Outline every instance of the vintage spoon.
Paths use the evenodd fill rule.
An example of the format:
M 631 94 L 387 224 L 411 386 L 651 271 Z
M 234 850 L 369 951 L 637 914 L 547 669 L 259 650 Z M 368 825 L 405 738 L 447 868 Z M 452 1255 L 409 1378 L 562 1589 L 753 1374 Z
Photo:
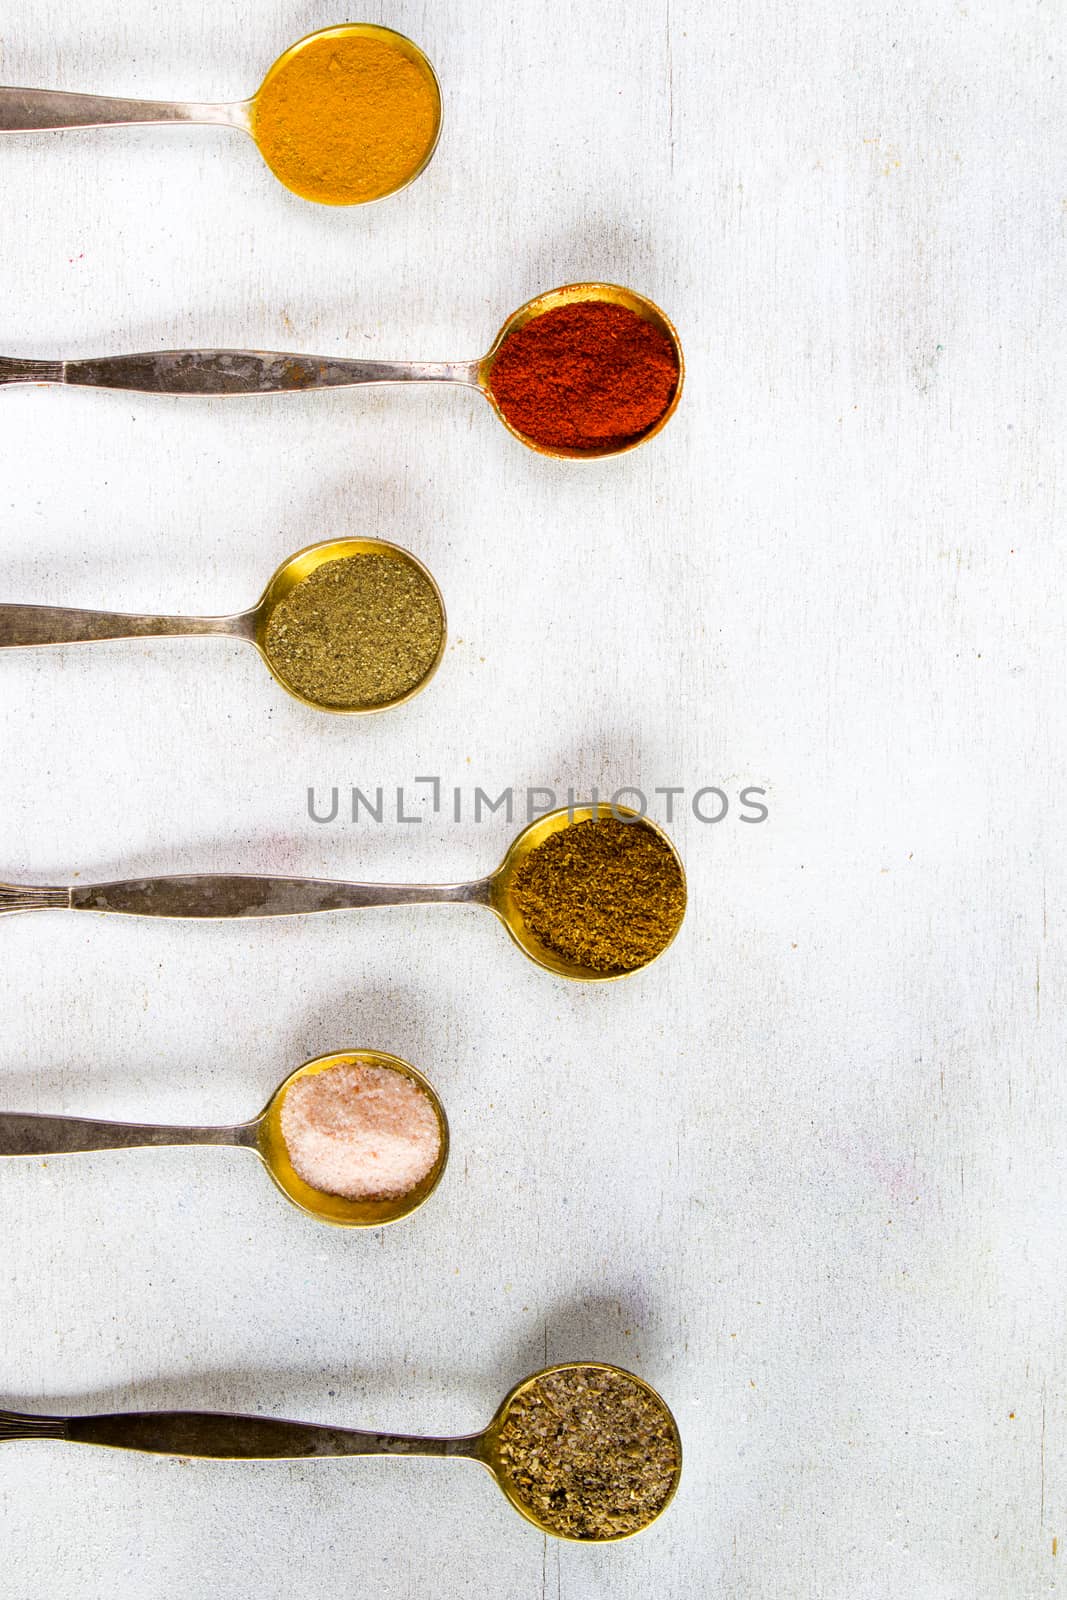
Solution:
M 171 876 L 68 886 L 31 886 L 0 883 L 0 914 L 55 909 L 173 918 L 234 919 L 299 915 L 350 909 L 430 903 L 458 903 L 485 906 L 501 920 L 516 944 L 535 963 L 562 976 L 581 981 L 606 980 L 628 975 L 588 969 L 545 947 L 525 925 L 515 896 L 514 879 L 520 865 L 550 834 L 606 813 L 604 806 L 562 807 L 533 821 L 514 838 L 501 865 L 488 877 L 464 883 L 399 885 L 270 876 L 208 874 Z M 656 832 L 669 847 L 684 878 L 681 861 L 666 833 L 647 817 L 642 824 Z M 620 805 L 614 809 L 619 816 L 634 814 Z
M 21 1156 L 41 1157 L 106 1150 L 187 1145 L 218 1145 L 251 1150 L 261 1159 L 273 1181 L 290 1202 L 318 1220 L 344 1227 L 378 1227 L 410 1215 L 422 1205 L 439 1183 L 447 1161 L 449 1137 L 445 1112 L 434 1089 L 418 1070 L 398 1058 L 378 1051 L 344 1051 L 312 1059 L 290 1074 L 275 1091 L 264 1110 L 252 1120 L 232 1126 L 207 1127 L 134 1124 L 59 1116 L 0 1112 L 0 1157 Z M 438 1157 L 430 1173 L 413 1189 L 398 1198 L 355 1200 L 317 1190 L 305 1182 L 293 1169 L 281 1131 L 281 1107 L 289 1088 L 299 1079 L 346 1064 L 385 1067 L 409 1077 L 427 1096 L 437 1118 L 441 1141 Z
M 284 52 L 272 66 L 253 98 L 233 103 L 158 102 L 15 87 L 0 87 L 0 132 L 44 131 L 103 126 L 158 124 L 215 124 L 237 129 L 251 136 L 257 144 L 257 108 L 265 90 L 283 89 L 286 74 L 301 55 L 328 42 L 362 38 L 376 41 L 424 75 L 427 94 L 436 107 L 436 116 L 425 148 L 415 148 L 392 186 L 367 198 L 381 198 L 407 186 L 424 171 L 436 149 L 441 127 L 441 93 L 433 68 L 421 50 L 409 39 L 389 28 L 363 23 L 323 29 L 304 37 Z M 304 198 L 321 199 L 321 194 L 308 192 L 311 175 L 303 182 L 292 170 L 278 171 L 271 167 L 279 181 Z
M 0 604 L 0 648 L 19 647 L 134 638 L 211 635 L 244 640 L 255 646 L 274 677 L 293 697 L 316 709 L 343 714 L 360 714 L 394 708 L 410 699 L 427 685 L 443 657 L 446 642 L 444 603 L 433 576 L 410 552 L 386 541 L 369 538 L 334 539 L 308 547 L 287 560 L 273 576 L 258 604 L 246 612 L 224 617 L 183 617 L 118 613 L 36 605 Z M 267 649 L 268 627 L 276 607 L 292 590 L 323 564 L 362 554 L 388 555 L 417 569 L 432 587 L 441 613 L 441 640 L 437 655 L 421 679 L 401 695 L 372 705 L 342 706 L 313 700 L 288 681 Z
M 679 336 L 663 312 L 651 301 L 632 290 L 605 283 L 577 283 L 549 291 L 528 302 L 507 319 L 486 356 L 466 362 L 386 362 L 258 351 L 224 350 L 161 351 L 70 361 L 51 361 L 0 357 L 0 384 L 32 383 L 86 386 L 160 394 L 210 396 L 259 395 L 399 382 L 450 382 L 480 390 L 508 431 L 532 450 L 551 457 L 593 458 L 625 452 L 659 433 L 676 409 L 685 375 Z M 618 447 L 581 449 L 544 446 L 515 429 L 501 411 L 491 387 L 492 366 L 505 338 L 524 323 L 558 306 L 592 300 L 621 305 L 659 328 L 672 343 L 680 372 L 670 406 L 646 432 Z
M 671 1502 L 681 1473 L 681 1443 L 675 1421 L 663 1398 L 642 1379 L 608 1363 L 584 1362 L 560 1364 L 526 1378 L 508 1393 L 487 1428 L 476 1434 L 450 1438 L 390 1434 L 298 1422 L 263 1416 L 190 1411 L 156 1411 L 61 1417 L 0 1411 L 0 1440 L 49 1439 L 164 1455 L 231 1460 L 296 1460 L 378 1455 L 447 1457 L 474 1460 L 488 1469 L 514 1508 L 543 1532 L 570 1538 L 543 1520 L 524 1501 L 501 1458 L 500 1434 L 518 1398 L 545 1377 L 575 1369 L 615 1374 L 641 1389 L 661 1414 L 661 1420 L 672 1439 L 677 1466 L 667 1494 L 637 1532 L 650 1525 Z M 606 1535 L 604 1541 L 629 1535 Z

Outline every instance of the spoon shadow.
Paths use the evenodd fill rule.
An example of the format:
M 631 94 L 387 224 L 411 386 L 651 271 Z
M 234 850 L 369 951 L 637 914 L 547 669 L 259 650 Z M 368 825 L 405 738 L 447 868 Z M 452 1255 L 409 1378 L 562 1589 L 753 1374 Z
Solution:
M 401 1423 L 407 1413 L 414 1419 L 417 1403 L 405 1398 L 410 1392 L 410 1375 L 401 1360 L 376 1366 L 344 1366 L 331 1372 L 305 1367 L 226 1367 L 179 1370 L 145 1379 L 80 1390 L 2 1391 L 4 1409 L 75 1415 L 101 1412 L 182 1409 L 281 1415 L 283 1410 L 296 1418 L 300 1407 L 309 1413 L 298 1420 L 328 1420 L 343 1426 L 374 1428 L 383 1410 L 394 1404 Z M 453 1381 L 442 1371 L 438 1387 L 443 1397 L 466 1385 L 453 1360 L 449 1368 Z M 498 1376 L 496 1404 L 503 1398 L 507 1386 Z M 463 1417 L 457 1414 L 456 1434 L 464 1433 Z M 396 1416 L 388 1425 L 398 1426 Z
M 108 28 L 103 18 L 93 36 L 99 44 L 98 60 L 112 64 L 114 75 L 88 86 L 81 81 L 60 82 L 56 62 L 79 61 L 84 53 L 85 30 L 58 13 L 47 34 L 47 44 L 32 31 L 23 38 L 17 51 L 7 49 L 4 81 L 78 93 L 89 92 L 130 98 L 167 100 L 179 97 L 198 102 L 238 101 L 252 94 L 269 65 L 292 40 L 273 37 L 285 31 L 282 26 L 272 29 L 264 17 L 261 30 L 248 31 L 246 59 L 235 52 L 233 35 L 224 22 L 213 28 L 210 10 L 192 35 L 186 28 L 171 40 L 160 26 L 158 14 L 151 22 L 131 9 L 120 28 Z M 151 64 L 151 75 L 146 75 L 145 64 Z
M 304 1021 L 281 1033 L 276 1046 L 265 1056 L 258 1035 L 251 1051 L 234 1042 L 231 1028 L 226 1029 L 226 1055 L 236 1064 L 252 1056 L 262 1069 L 250 1075 L 242 1101 L 236 1091 L 233 1106 L 213 1104 L 209 1117 L 204 1114 L 202 1082 L 197 1071 L 202 1065 L 203 1047 L 197 1046 L 192 1064 L 154 1051 L 126 1067 L 72 1059 L 27 1067 L 21 1049 L 14 1070 L 6 1071 L 0 1054 L 0 1110 L 49 1115 L 114 1118 L 121 1120 L 182 1122 L 183 1110 L 171 1104 L 160 1118 L 139 1097 L 155 1083 L 189 1083 L 190 1101 L 183 1118 L 191 1125 L 204 1121 L 226 1125 L 258 1117 L 277 1087 L 298 1064 L 349 1048 L 379 1050 L 417 1063 L 429 1062 L 428 1075 L 435 1083 L 442 1074 L 447 1080 L 449 1064 L 468 1055 L 472 1033 L 464 1024 L 466 1013 L 429 998 L 414 986 L 355 983 L 327 996 Z M 447 1054 L 440 1048 L 443 1036 L 450 1040 Z
M 629 1288 L 614 1294 L 561 1299 L 538 1325 L 531 1321 L 521 1336 L 503 1341 L 492 1362 L 473 1364 L 451 1350 L 429 1366 L 419 1363 L 426 1406 L 437 1420 L 433 1428 L 417 1420 L 420 1399 L 411 1400 L 412 1376 L 410 1361 L 403 1357 L 374 1365 L 349 1365 L 332 1370 L 302 1366 L 258 1367 L 227 1366 L 177 1370 L 143 1379 L 80 1390 L 0 1390 L 4 1409 L 76 1414 L 128 1410 L 182 1409 L 280 1414 L 308 1410 L 307 1420 L 323 1419 L 354 1427 L 409 1426 L 431 1432 L 439 1426 L 458 1435 L 486 1426 L 512 1384 L 562 1360 L 608 1361 L 630 1370 L 635 1359 L 632 1344 L 627 1344 L 624 1326 L 641 1314 L 637 1299 Z M 470 1396 L 470 1405 L 455 1406 L 457 1393 Z M 454 1415 L 454 1422 L 441 1423 L 444 1414 Z M 384 1417 L 394 1405 L 397 1414 Z
M 501 1363 L 502 1369 L 534 1371 L 564 1361 L 603 1361 L 631 1370 L 655 1369 L 669 1345 L 665 1338 L 659 1307 L 651 1302 L 636 1273 L 628 1280 L 591 1294 L 564 1296 L 550 1304 L 537 1325 L 532 1325 Z
M 394 827 L 394 790 L 382 785 L 382 822 L 367 821 L 363 810 L 358 825 L 348 821 L 349 785 L 340 782 L 338 819 L 330 824 L 318 821 L 311 836 L 296 831 L 236 839 L 232 835 L 191 837 L 181 843 L 181 852 L 160 844 L 155 833 L 141 849 L 134 842 L 120 854 L 90 860 L 80 855 L 76 871 L 69 857 L 30 861 L 0 857 L 0 881 L 56 886 L 186 874 L 249 874 L 259 877 L 339 878 L 353 882 L 410 883 L 460 883 L 494 873 L 520 827 L 504 822 L 478 829 L 479 846 L 475 860 L 459 828 L 454 849 L 447 837 L 436 837 L 428 826 Z M 304 797 L 310 786 L 300 773 L 294 775 L 295 793 Z M 430 850 L 405 851 L 405 837 L 414 843 L 425 837 Z M 330 801 L 330 784 L 317 784 L 318 801 Z M 277 926 L 302 923 L 307 917 L 277 918 Z M 414 789 L 407 789 L 405 806 L 416 804 Z M 374 799 L 373 786 L 365 786 L 365 793 Z M 235 918 L 235 926 L 249 918 Z
M 571 224 L 557 229 L 524 227 L 511 258 L 517 262 L 512 291 L 517 305 L 538 292 L 538 283 L 604 281 L 639 285 L 656 302 L 667 296 L 677 300 L 676 286 L 667 280 L 658 230 L 644 227 L 635 229 L 603 202 L 591 214 L 587 207 Z M 620 181 L 632 185 L 628 163 L 621 164 Z
M 451 1064 L 453 1082 L 461 1076 L 461 1063 L 469 1057 L 475 1033 L 467 1021 L 469 1014 L 439 996 L 429 997 L 424 991 L 409 985 L 353 983 L 326 995 L 304 1023 L 290 1030 L 279 1053 L 295 1061 L 314 1058 L 345 1047 L 336 1041 L 359 1040 L 359 1048 L 384 1050 L 422 1067 L 435 1084 L 442 1079 L 447 1083 Z
M 405 854 L 390 823 L 390 811 L 385 809 L 383 823 L 341 828 L 341 811 L 336 834 L 323 825 L 311 842 L 296 833 L 266 836 L 246 844 L 231 837 L 192 839 L 182 844 L 179 856 L 173 849 L 162 851 L 157 841 L 140 851 L 135 844 L 119 856 L 99 858 L 72 871 L 69 856 L 54 863 L 0 861 L 0 881 L 25 880 L 33 884 L 70 885 L 190 873 L 342 878 L 350 881 L 421 882 L 426 862 Z M 466 881 L 467 874 L 450 870 L 455 864 L 444 846 L 431 852 L 441 865 L 434 882 Z M 468 874 L 475 879 L 496 866 L 504 851 L 492 860 L 489 853 L 481 870 Z M 385 877 L 378 878 L 378 860 L 388 863 Z M 296 917 L 276 921 L 298 923 L 307 919 Z
M 136 613 L 180 615 L 198 612 L 197 593 L 203 582 L 204 561 L 174 562 L 169 556 L 147 559 L 138 566 L 128 558 L 98 554 L 95 558 L 79 562 L 76 573 L 64 566 L 62 543 L 69 543 L 69 534 L 64 533 L 50 550 L 46 541 L 39 544 L 35 558 L 6 563 L 0 574 L 0 599 L 5 603 L 52 605 L 80 609 L 111 609 Z M 250 607 L 267 581 L 259 559 L 248 558 L 231 590 L 228 573 L 219 579 L 212 592 L 218 603 L 217 615 L 230 615 Z M 121 600 L 116 604 L 116 576 L 121 567 Z M 162 641 L 150 638 L 134 641 L 140 645 Z M 136 575 L 139 587 L 131 587 L 131 578 Z M 242 571 L 246 566 L 250 575 L 246 580 Z

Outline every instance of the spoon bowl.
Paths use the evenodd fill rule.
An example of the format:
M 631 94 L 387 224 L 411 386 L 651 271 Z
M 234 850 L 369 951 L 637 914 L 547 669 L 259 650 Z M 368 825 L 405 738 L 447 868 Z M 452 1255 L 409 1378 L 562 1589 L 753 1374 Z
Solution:
M 335 206 L 372 203 L 403 191 L 423 173 L 436 151 L 442 126 L 442 99 L 439 81 L 428 58 L 412 40 L 390 28 L 370 23 L 349 23 L 313 31 L 286 49 L 271 66 L 252 100 L 243 104 L 247 107 L 247 127 L 262 157 L 278 181 L 304 199 Z M 295 67 L 302 67 L 304 59 L 326 47 L 345 44 L 359 39 L 378 45 L 409 65 L 425 90 L 432 107 L 429 137 L 422 141 L 421 156 L 417 147 L 400 166 L 396 177 L 377 193 L 356 200 L 332 197 L 312 182 L 310 174 L 296 172 L 290 159 L 273 160 L 263 144 L 270 146 L 266 126 L 273 104 L 287 99 L 287 81 Z
M 320 1221 L 347 1228 L 379 1227 L 409 1216 L 427 1200 L 439 1183 L 448 1160 L 449 1132 L 445 1111 L 432 1085 L 415 1067 L 395 1056 L 376 1051 L 360 1050 L 336 1053 L 311 1059 L 293 1072 L 275 1092 L 256 1124 L 256 1149 L 274 1183 L 292 1204 Z M 346 1064 L 386 1068 L 407 1077 L 427 1096 L 437 1120 L 441 1143 L 435 1165 L 420 1183 L 404 1194 L 393 1198 L 356 1200 L 317 1190 L 302 1179 L 294 1169 L 281 1130 L 282 1107 L 289 1089 L 299 1080 Z
M 447 641 L 447 622 L 443 597 L 434 577 L 414 555 L 396 544 L 380 539 L 366 537 L 333 539 L 309 546 L 287 559 L 274 574 L 257 606 L 248 614 L 250 635 L 269 671 L 286 692 L 306 706 L 340 715 L 364 715 L 392 709 L 409 701 L 427 686 L 443 659 Z M 432 589 L 441 617 L 441 638 L 435 657 L 421 678 L 403 693 L 388 700 L 368 705 L 341 706 L 313 700 L 288 680 L 267 649 L 267 636 L 271 619 L 279 604 L 297 587 L 323 565 L 359 555 L 386 555 L 405 563 L 419 572 Z
M 517 1402 L 546 1378 L 578 1370 L 610 1374 L 626 1380 L 640 1389 L 660 1413 L 672 1440 L 677 1463 L 669 1493 L 649 1520 L 633 1530 L 599 1539 L 593 1542 L 616 1542 L 642 1532 L 664 1513 L 676 1493 L 682 1469 L 682 1444 L 676 1421 L 665 1401 L 651 1385 L 627 1370 L 610 1363 L 585 1361 L 556 1364 L 531 1375 L 517 1383 L 505 1397 L 489 1425 L 479 1437 L 479 1457 L 492 1473 L 498 1485 L 514 1509 L 543 1533 L 573 1542 L 586 1543 L 592 1542 L 561 1531 L 540 1517 L 523 1497 L 519 1488 L 513 1481 L 502 1456 L 501 1441 L 502 1432 Z
M 584 967 L 542 944 L 524 921 L 515 892 L 515 877 L 526 858 L 553 834 L 563 831 L 574 824 L 613 815 L 638 820 L 638 812 L 620 805 L 613 808 L 597 804 L 558 808 L 531 822 L 513 840 L 501 865 L 489 879 L 488 905 L 503 924 L 513 941 L 528 958 L 546 970 L 577 981 L 594 982 L 612 981 L 629 976 L 630 972 L 606 972 Z M 685 875 L 680 856 L 668 834 L 648 817 L 642 817 L 639 822 L 656 834 L 669 848 L 685 885 Z M 643 970 L 661 957 L 677 935 L 677 927 L 666 946 L 640 968 L 631 971 Z
M 578 282 L 550 290 L 534 297 L 510 315 L 501 328 L 490 350 L 478 365 L 478 385 L 500 421 L 512 436 L 535 452 L 550 457 L 573 459 L 595 459 L 625 453 L 652 438 L 664 428 L 678 406 L 684 382 L 684 359 L 680 340 L 676 330 L 664 312 L 650 299 L 626 287 L 604 282 Z M 582 449 L 545 445 L 516 428 L 503 412 L 493 392 L 491 379 L 493 366 L 506 339 L 528 323 L 547 312 L 566 306 L 597 301 L 622 307 L 653 326 L 670 341 L 678 369 L 676 386 L 668 407 L 654 423 L 642 433 L 621 446 Z

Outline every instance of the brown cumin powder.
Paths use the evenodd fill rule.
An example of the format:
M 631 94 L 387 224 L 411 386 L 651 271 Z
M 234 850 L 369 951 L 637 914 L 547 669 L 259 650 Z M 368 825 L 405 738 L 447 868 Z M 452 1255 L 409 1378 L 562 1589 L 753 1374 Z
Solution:
M 611 815 L 577 822 L 551 834 L 527 856 L 514 875 L 513 891 L 523 922 L 543 947 L 591 971 L 621 974 L 646 965 L 670 943 L 684 916 L 686 896 L 683 874 L 668 842 L 644 821 L 623 822 Z
M 277 604 L 269 616 L 263 647 L 272 666 L 288 686 L 317 705 L 338 709 L 362 709 L 391 704 L 416 688 L 436 663 L 444 634 L 444 615 L 434 586 L 414 562 L 399 553 L 364 553 L 341 557 L 318 566 Z
M 516 1496 L 541 1524 L 566 1537 L 584 1540 L 609 1540 L 635 1533 L 654 1519 L 671 1496 L 682 1464 L 672 1421 L 664 1405 L 627 1374 L 579 1364 L 539 1377 L 521 1391 L 509 1405 L 498 1438 L 498 1467 Z

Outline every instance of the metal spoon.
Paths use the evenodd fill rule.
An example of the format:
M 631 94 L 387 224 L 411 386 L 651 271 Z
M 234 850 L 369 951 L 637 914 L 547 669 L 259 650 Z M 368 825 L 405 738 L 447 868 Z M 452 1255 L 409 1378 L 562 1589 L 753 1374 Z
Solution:
M 0 913 L 60 909 L 170 918 L 231 919 L 300 915 L 349 909 L 428 903 L 474 904 L 486 907 L 498 917 L 521 950 L 538 965 L 560 975 L 580 981 L 601 981 L 629 975 L 587 969 L 542 945 L 523 920 L 514 891 L 515 875 L 524 859 L 551 834 L 604 813 L 604 807 L 578 806 L 560 808 L 532 822 L 514 839 L 501 865 L 488 877 L 458 884 L 383 885 L 335 880 L 220 874 L 171 876 L 58 887 L 0 884 Z M 684 881 L 682 863 L 666 833 L 646 817 L 640 823 L 656 832 L 671 850 Z M 627 807 L 614 807 L 616 816 L 635 816 Z
M 275 573 L 257 605 L 245 612 L 226 617 L 180 617 L 161 615 L 118 613 L 36 605 L 0 604 L 0 649 L 133 638 L 212 635 L 244 640 L 254 645 L 274 677 L 291 696 L 314 709 L 343 714 L 362 714 L 390 709 L 408 701 L 428 684 L 442 660 L 446 643 L 444 602 L 433 576 L 411 553 L 387 541 L 370 538 L 333 539 L 309 547 L 290 557 Z M 314 701 L 287 680 L 266 648 L 269 623 L 276 607 L 290 592 L 324 564 L 360 554 L 388 555 L 416 567 L 431 586 L 441 611 L 441 642 L 436 657 L 420 681 L 408 690 L 390 700 L 366 706 L 341 706 Z
M 487 1428 L 476 1434 L 458 1437 L 411 1436 L 358 1430 L 265 1417 L 190 1411 L 157 1411 L 62 1417 L 0 1411 L 0 1440 L 49 1439 L 164 1455 L 231 1460 L 296 1460 L 378 1455 L 447 1457 L 474 1460 L 488 1469 L 514 1508 L 544 1533 L 570 1538 L 542 1520 L 522 1500 L 501 1461 L 499 1435 L 518 1396 L 546 1376 L 576 1368 L 618 1374 L 642 1389 L 658 1408 L 673 1438 L 678 1466 L 669 1493 L 644 1527 L 661 1515 L 674 1496 L 681 1473 L 681 1442 L 675 1421 L 663 1398 L 642 1379 L 609 1363 L 578 1362 L 555 1365 L 524 1379 L 507 1394 Z M 633 1535 L 608 1535 L 601 1543 Z
M 273 1181 L 291 1203 L 318 1220 L 344 1227 L 378 1227 L 408 1216 L 422 1205 L 439 1183 L 447 1161 L 449 1138 L 445 1112 L 433 1087 L 417 1069 L 397 1057 L 374 1051 L 346 1051 L 312 1059 L 291 1073 L 275 1091 L 264 1110 L 253 1120 L 231 1126 L 206 1127 L 133 1124 L 59 1116 L 0 1112 L 0 1157 L 21 1156 L 41 1157 L 106 1150 L 187 1145 L 218 1145 L 251 1150 L 261 1159 Z M 281 1108 L 288 1090 L 298 1079 L 348 1064 L 384 1067 L 407 1076 L 425 1093 L 437 1117 L 441 1147 L 432 1171 L 413 1189 L 399 1198 L 355 1200 L 317 1190 L 300 1178 L 291 1164 L 281 1130 Z
M 385 362 L 258 351 L 226 350 L 160 351 L 73 361 L 50 361 L 0 357 L 0 384 L 33 383 L 99 387 L 148 393 L 207 396 L 259 395 L 399 382 L 449 382 L 479 389 L 509 432 L 535 452 L 558 458 L 594 458 L 626 452 L 656 435 L 674 413 L 683 387 L 684 365 L 678 334 L 663 312 L 651 301 L 632 290 L 608 283 L 571 284 L 545 293 L 524 304 L 508 318 L 485 356 L 466 362 Z M 678 364 L 678 384 L 666 412 L 642 435 L 618 447 L 581 449 L 545 446 L 521 433 L 507 421 L 493 394 L 491 384 L 492 367 L 504 339 L 528 321 L 561 305 L 593 300 L 620 305 L 653 324 L 670 339 Z
M 273 64 L 255 96 L 242 102 L 224 103 L 162 102 L 14 87 L 0 87 L 0 132 L 45 131 L 92 127 L 155 124 L 216 124 L 240 130 L 256 140 L 256 102 L 268 83 L 276 83 L 300 54 L 321 41 L 359 36 L 377 39 L 423 70 L 437 100 L 437 117 L 432 139 L 417 166 L 387 193 L 397 193 L 424 172 L 436 149 L 441 127 L 441 90 L 430 62 L 411 40 L 389 28 L 363 23 L 317 30 L 291 46 Z M 316 198 L 278 172 L 274 176 L 303 198 Z

